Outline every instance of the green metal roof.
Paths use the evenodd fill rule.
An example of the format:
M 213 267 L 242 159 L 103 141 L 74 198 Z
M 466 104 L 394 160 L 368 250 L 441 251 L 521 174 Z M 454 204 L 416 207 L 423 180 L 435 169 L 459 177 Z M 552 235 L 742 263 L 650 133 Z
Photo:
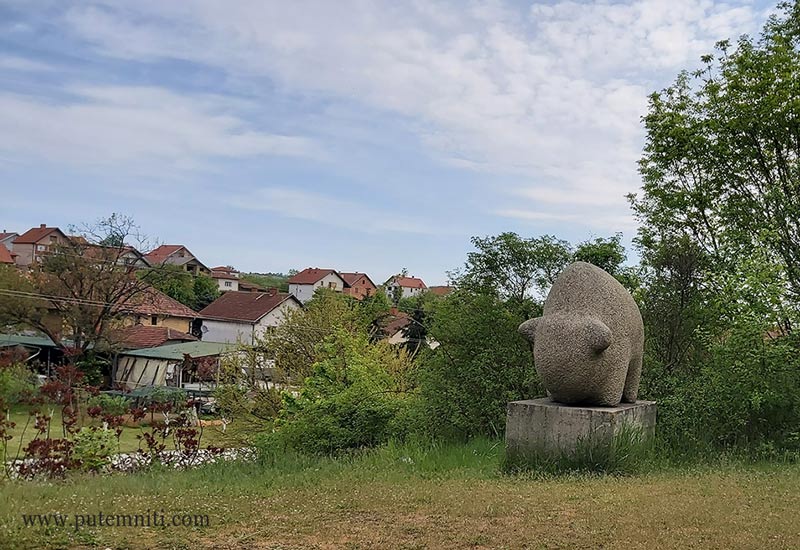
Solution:
M 39 336 L 20 335 L 12 334 L 0 334 L 0 347 L 19 346 L 55 347 L 54 342 L 48 337 L 43 335 Z
M 185 354 L 195 357 L 201 357 L 219 355 L 228 352 L 234 351 L 238 348 L 236 344 L 196 341 L 194 342 L 186 342 L 142 349 L 124 351 L 121 355 L 151 358 L 182 360 Z

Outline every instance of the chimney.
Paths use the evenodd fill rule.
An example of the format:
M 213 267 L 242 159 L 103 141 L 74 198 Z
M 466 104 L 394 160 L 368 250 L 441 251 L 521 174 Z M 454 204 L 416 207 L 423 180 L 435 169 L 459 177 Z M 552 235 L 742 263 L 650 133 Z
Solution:
M 40 224 L 40 228 L 43 229 L 47 227 L 47 225 L 45 224 Z
M 278 288 L 276 287 L 269 287 L 267 290 L 267 295 L 270 296 L 274 296 L 278 294 Z

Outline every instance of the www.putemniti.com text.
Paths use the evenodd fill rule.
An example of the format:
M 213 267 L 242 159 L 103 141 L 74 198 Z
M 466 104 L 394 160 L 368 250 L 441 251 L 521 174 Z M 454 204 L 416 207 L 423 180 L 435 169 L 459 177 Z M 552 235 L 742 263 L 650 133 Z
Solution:
M 37 514 L 22 514 L 23 524 L 27 527 L 68 527 L 77 532 L 84 528 L 109 527 L 179 527 L 183 528 L 208 527 L 210 523 L 209 515 L 187 514 L 168 514 L 164 510 L 156 511 L 147 510 L 144 514 L 116 514 L 99 512 L 88 514 L 65 514 L 59 513 Z

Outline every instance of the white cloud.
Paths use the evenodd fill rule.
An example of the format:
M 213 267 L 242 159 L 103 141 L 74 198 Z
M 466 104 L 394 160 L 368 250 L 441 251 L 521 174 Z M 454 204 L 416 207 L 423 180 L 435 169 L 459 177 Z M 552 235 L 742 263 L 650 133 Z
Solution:
M 714 2 L 710 0 L 636 0 L 628 3 L 557 1 L 551 4 L 535 3 L 522 11 L 502 2 L 268 2 L 227 3 L 210 0 L 189 3 L 139 0 L 129 3 L 71 9 L 67 17 L 68 27 L 109 55 L 133 59 L 179 58 L 212 65 L 240 78 L 268 77 L 280 90 L 342 99 L 406 117 L 421 141 L 438 158 L 447 163 L 492 174 L 516 174 L 521 186 L 565 220 L 591 199 L 616 217 L 628 212 L 624 194 L 638 188 L 636 165 L 644 135 L 639 121 L 646 108 L 646 96 L 652 89 L 668 83 L 679 69 L 690 66 L 718 40 L 754 30 L 761 16 L 746 2 Z M 502 207 L 494 211 L 517 218 Z M 233 148 L 254 147 L 240 143 Z
M 47 64 L 32 60 L 16 56 L 0 55 L 0 70 L 7 70 L 27 72 L 44 72 L 53 70 L 53 67 Z
M 382 211 L 368 204 L 332 197 L 318 193 L 285 187 L 266 187 L 227 199 L 228 204 L 237 208 L 252 210 L 273 212 L 286 217 L 370 233 L 391 232 L 421 234 L 440 234 L 448 231 L 440 226 L 435 228 L 427 222 L 410 218 L 392 211 Z
M 152 162 L 180 168 L 190 168 L 216 157 L 238 158 L 265 155 L 307 156 L 318 154 L 317 145 L 306 138 L 271 134 L 255 129 L 230 111 L 231 101 L 215 96 L 193 96 L 179 95 L 159 87 L 71 87 L 71 99 L 65 102 L 54 102 L 11 94 L 0 94 L 0 152 L 7 151 L 68 163 L 101 165 Z

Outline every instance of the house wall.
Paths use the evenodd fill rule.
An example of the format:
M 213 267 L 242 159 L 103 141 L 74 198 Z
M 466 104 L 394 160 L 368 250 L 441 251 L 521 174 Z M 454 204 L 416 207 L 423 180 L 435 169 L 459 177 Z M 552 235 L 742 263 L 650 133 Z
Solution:
M 230 291 L 239 291 L 239 281 L 235 279 L 225 279 L 219 278 L 215 280 L 218 282 L 218 287 L 221 292 Z
M 299 300 L 304 303 L 311 299 L 314 293 L 317 288 L 329 288 L 334 291 L 338 292 L 342 292 L 344 287 L 344 283 L 341 278 L 337 275 L 330 273 L 313 285 L 289 284 L 289 293 L 293 295 Z
M 22 266 L 29 266 L 39 257 L 49 254 L 51 245 L 57 245 L 66 241 L 57 231 L 46 236 L 33 244 L 19 243 L 15 241 L 12 245 L 12 252 L 17 254 L 16 260 L 16 264 Z
M 414 288 L 402 287 L 401 297 L 406 298 L 413 297 L 423 293 L 427 289 L 418 288 Z M 387 286 L 387 294 L 390 298 L 394 295 L 395 289 L 399 286 L 394 282 Z
M 355 281 L 355 284 L 349 288 L 344 289 L 344 293 L 354 297 L 360 300 L 367 296 L 375 295 L 377 288 L 370 281 L 367 277 L 362 277 Z
M 214 342 L 240 343 L 249 344 L 255 339 L 262 337 L 270 327 L 277 327 L 283 323 L 287 311 L 301 308 L 297 303 L 289 299 L 263 317 L 255 324 L 247 322 L 205 319 L 203 325 L 209 329 L 203 336 L 203 341 Z
M 156 316 L 157 324 L 152 325 L 152 315 L 139 315 L 131 314 L 124 317 L 123 321 L 123 325 L 130 326 L 130 325 L 141 324 L 147 326 L 157 326 L 166 327 L 186 333 L 190 333 L 191 327 L 191 319 L 159 315 Z

